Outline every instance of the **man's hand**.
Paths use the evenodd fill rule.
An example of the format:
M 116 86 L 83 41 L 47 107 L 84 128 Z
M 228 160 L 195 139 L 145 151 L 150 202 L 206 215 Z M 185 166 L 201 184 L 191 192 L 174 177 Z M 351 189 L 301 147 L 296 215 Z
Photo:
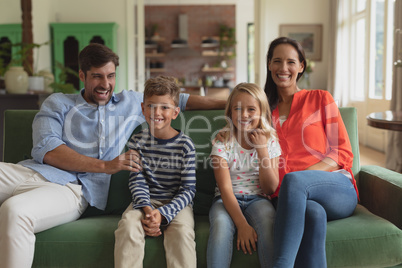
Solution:
M 162 216 L 159 211 L 159 210 L 155 209 L 153 210 L 149 207 L 144 207 L 143 210 L 145 214 L 145 218 L 141 220 L 142 224 L 144 230 L 146 235 L 149 236 L 156 237 L 161 235 L 162 233 L 160 229 L 160 225 L 162 220 Z
M 256 251 L 256 249 L 257 235 L 255 231 L 249 224 L 245 224 L 245 225 L 239 228 L 238 227 L 237 242 L 237 249 L 240 250 L 240 247 L 244 253 L 245 254 L 249 253 L 250 255 L 252 254 L 252 250 Z
M 126 170 L 133 172 L 138 172 L 142 170 L 140 157 L 137 151 L 133 150 L 128 150 L 128 151 L 120 155 L 114 159 L 110 161 L 106 161 L 105 164 L 105 173 L 109 174 L 113 174 L 119 172 L 117 171 Z

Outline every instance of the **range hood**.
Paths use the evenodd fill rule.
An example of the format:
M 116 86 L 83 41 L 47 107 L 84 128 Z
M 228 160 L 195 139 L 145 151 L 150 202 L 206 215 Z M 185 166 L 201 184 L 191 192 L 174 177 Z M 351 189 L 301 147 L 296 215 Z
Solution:
M 173 40 L 171 44 L 171 47 L 174 48 L 183 48 L 188 47 L 188 41 L 187 43 L 188 37 L 188 21 L 187 14 L 180 14 L 178 18 L 179 19 L 178 24 L 179 25 L 178 30 L 178 38 Z
M 180 14 L 178 18 L 179 19 L 178 24 L 178 38 L 173 40 L 171 44 L 171 48 L 173 48 L 166 54 L 169 56 L 173 57 L 177 56 L 184 57 L 196 57 L 202 55 L 198 52 L 192 49 L 188 46 L 188 19 L 187 14 Z

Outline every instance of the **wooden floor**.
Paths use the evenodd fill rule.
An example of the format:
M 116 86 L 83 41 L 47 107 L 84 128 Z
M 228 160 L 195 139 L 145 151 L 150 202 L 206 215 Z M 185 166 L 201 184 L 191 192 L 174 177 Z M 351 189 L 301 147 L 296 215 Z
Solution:
M 377 165 L 383 167 L 385 167 L 385 154 L 383 153 L 360 144 L 360 165 Z

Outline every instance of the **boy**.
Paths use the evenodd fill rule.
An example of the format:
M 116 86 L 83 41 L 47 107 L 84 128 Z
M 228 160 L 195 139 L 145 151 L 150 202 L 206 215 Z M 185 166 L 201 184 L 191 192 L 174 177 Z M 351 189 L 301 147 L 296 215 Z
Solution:
M 159 236 L 163 227 L 165 253 L 168 267 L 196 267 L 196 261 L 194 223 L 192 203 L 195 193 L 195 148 L 190 138 L 179 131 L 171 127 L 171 120 L 176 118 L 181 110 L 178 106 L 180 90 L 173 77 L 158 76 L 150 79 L 145 83 L 144 100 L 142 104 L 142 110 L 149 127 L 138 134 L 134 134 L 128 144 L 130 149 L 137 150 L 141 158 L 143 171 L 130 173 L 129 187 L 132 194 L 133 201 L 124 213 L 115 233 L 116 240 L 115 249 L 115 267 L 142 267 L 144 255 L 145 236 Z

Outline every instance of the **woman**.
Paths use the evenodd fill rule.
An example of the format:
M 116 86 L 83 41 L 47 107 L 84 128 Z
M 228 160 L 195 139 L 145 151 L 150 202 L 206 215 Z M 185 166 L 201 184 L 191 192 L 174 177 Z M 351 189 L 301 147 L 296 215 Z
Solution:
M 357 190 L 351 169 L 353 162 L 353 156 L 349 139 L 338 109 L 332 97 L 327 91 L 319 90 L 300 90 L 296 83 L 303 74 L 306 66 L 306 61 L 304 51 L 300 44 L 293 40 L 285 37 L 281 37 L 274 40 L 270 45 L 267 56 L 267 77 L 264 90 L 268 98 L 272 114 L 273 124 L 277 131 L 282 152 L 282 159 L 279 169 L 280 184 L 276 219 L 274 229 L 274 267 L 326 267 L 325 245 L 327 220 L 335 220 L 350 216 L 356 207 L 358 198 Z

